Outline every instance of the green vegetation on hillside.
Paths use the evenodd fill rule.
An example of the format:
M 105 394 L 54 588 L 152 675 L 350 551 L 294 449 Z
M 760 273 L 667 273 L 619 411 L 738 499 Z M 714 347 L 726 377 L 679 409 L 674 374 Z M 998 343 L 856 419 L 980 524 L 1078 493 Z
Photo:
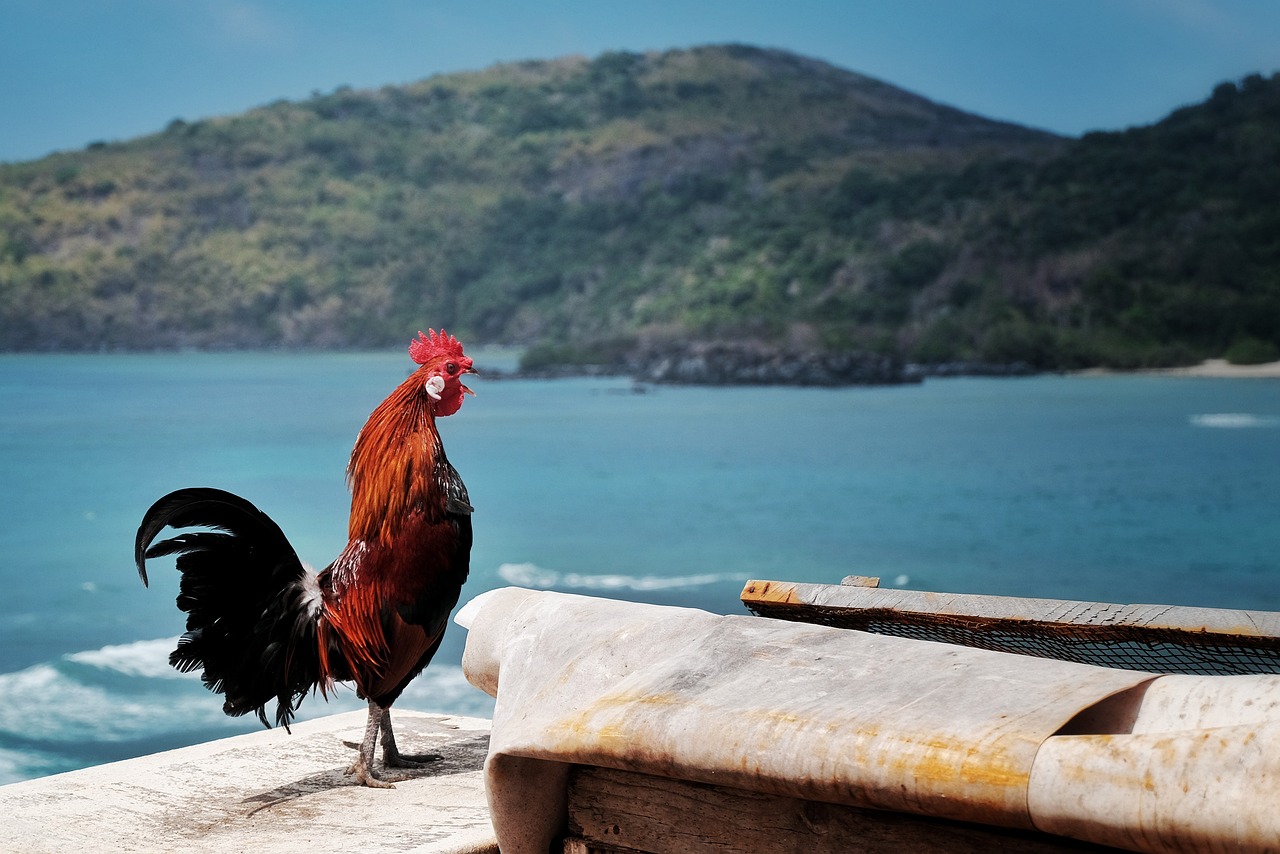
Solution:
M 1280 346 L 1280 230 L 1273 200 L 1280 191 L 1280 80 L 1257 77 L 1219 86 L 1205 104 L 1178 111 L 1157 125 L 1069 140 L 949 109 L 865 77 L 782 52 L 727 46 L 645 55 L 624 53 L 507 65 L 364 93 L 343 89 L 299 103 L 280 102 L 233 117 L 171 124 L 162 134 L 0 167 L 0 349 L 107 349 L 169 347 L 343 347 L 399 344 L 420 327 L 443 325 L 470 341 L 538 344 L 535 359 L 586 362 L 612 359 L 642 341 L 733 338 L 819 349 L 879 351 L 918 361 L 1023 361 L 1038 367 L 1164 364 L 1226 354 L 1256 360 Z
M 1005 170 L 998 178 L 983 176 L 956 193 L 975 195 L 988 209 L 972 223 L 972 244 L 989 247 L 991 258 L 983 274 L 1013 301 L 1006 324 L 997 325 L 1023 359 L 1042 365 L 1106 364 L 1121 367 L 1182 362 L 1223 355 L 1245 361 L 1280 350 L 1280 210 L 1274 202 L 1280 187 L 1280 75 L 1267 80 L 1257 75 L 1217 86 L 1208 102 L 1176 111 L 1160 123 L 1116 133 L 1089 133 L 1046 164 Z M 973 334 L 992 320 L 970 315 L 968 329 Z

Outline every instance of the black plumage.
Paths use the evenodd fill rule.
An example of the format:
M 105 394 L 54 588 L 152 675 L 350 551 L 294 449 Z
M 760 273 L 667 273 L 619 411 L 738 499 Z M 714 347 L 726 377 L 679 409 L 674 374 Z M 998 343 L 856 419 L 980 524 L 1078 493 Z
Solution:
M 277 524 L 251 503 L 229 492 L 211 488 L 189 488 L 172 492 L 155 502 L 142 519 L 135 543 L 135 558 L 140 578 L 147 584 L 145 559 L 174 554 L 181 577 L 177 606 L 187 614 L 186 629 L 168 661 L 181 672 L 200 670 L 206 688 L 225 695 L 224 712 L 235 717 L 253 711 L 269 726 L 265 705 L 276 700 L 275 723 L 287 727 L 303 697 L 322 684 L 315 625 L 322 605 L 317 577 L 305 568 Z M 164 527 L 210 529 L 182 534 L 150 545 Z

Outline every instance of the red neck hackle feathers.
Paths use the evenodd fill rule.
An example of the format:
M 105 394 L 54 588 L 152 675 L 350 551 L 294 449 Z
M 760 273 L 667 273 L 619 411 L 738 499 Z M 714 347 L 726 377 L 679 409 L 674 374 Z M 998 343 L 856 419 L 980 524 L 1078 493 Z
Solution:
M 471 392 L 461 382 L 461 375 L 472 371 L 472 360 L 463 355 L 461 343 L 448 333 L 431 330 L 429 335 L 421 333 L 409 346 L 409 355 L 421 366 L 372 412 L 355 443 L 347 473 L 353 499 L 348 533 L 351 539 L 390 545 L 398 522 L 413 508 L 443 512 L 446 497 L 433 488 L 436 460 L 444 453 L 434 418 L 453 414 L 460 407 L 463 394 Z

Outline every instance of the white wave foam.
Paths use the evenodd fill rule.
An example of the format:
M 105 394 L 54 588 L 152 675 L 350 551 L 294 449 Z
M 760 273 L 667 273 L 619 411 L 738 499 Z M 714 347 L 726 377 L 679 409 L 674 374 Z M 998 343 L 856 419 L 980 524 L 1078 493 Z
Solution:
M 407 686 L 393 707 L 427 712 L 492 717 L 494 701 L 487 694 L 469 684 L 461 667 L 457 665 L 435 663 L 430 665 Z M 326 701 L 317 694 L 306 698 L 299 712 L 297 720 L 304 720 L 343 712 L 367 709 L 367 701 L 357 697 L 353 683 L 337 683 Z
M 1246 413 L 1209 413 L 1190 416 L 1190 421 L 1193 426 L 1213 428 L 1226 428 L 1230 429 L 1241 428 L 1273 427 L 1280 424 L 1280 418 L 1262 416 Z
M 64 661 L 102 669 L 117 675 L 110 678 L 85 681 L 77 677 L 76 669 L 57 664 L 38 664 L 19 671 L 0 674 L 0 731 L 28 738 L 59 742 L 82 741 L 116 741 L 142 738 L 163 733 L 226 724 L 220 698 L 201 686 L 198 673 L 183 674 L 168 666 L 167 658 L 177 639 L 169 638 L 114 645 L 64 656 Z M 405 707 L 458 714 L 492 714 L 492 699 L 468 683 L 460 666 L 435 663 L 409 685 L 403 695 Z M 328 703 L 317 695 L 304 701 L 299 720 L 366 707 L 349 686 L 340 684 Z M 160 676 L 164 682 L 151 681 Z
M 34 752 L 24 752 L 0 749 L 0 786 L 52 773 L 62 770 L 54 759 L 47 754 Z
M 456 665 L 442 665 L 432 664 L 407 687 L 395 707 L 430 712 L 439 712 L 480 717 L 492 717 L 495 700 L 469 683 L 462 668 Z
M 0 674 L 0 730 L 26 738 L 59 742 L 76 741 L 117 741 L 144 738 L 168 731 L 191 728 L 220 721 L 221 708 L 197 682 L 189 687 L 174 686 L 176 690 L 160 692 L 142 690 L 134 693 L 82 682 L 48 664 L 40 664 L 16 672 Z
M 530 563 L 504 563 L 498 569 L 498 574 L 504 581 L 517 586 L 542 589 L 549 589 L 554 587 L 574 589 L 652 591 L 695 587 L 725 581 L 746 581 L 748 576 L 742 573 L 705 573 L 671 577 L 663 576 L 633 576 L 622 574 L 605 574 L 595 575 L 575 573 L 561 573 Z
M 171 667 L 168 662 L 169 654 L 177 646 L 177 637 L 138 641 L 120 645 L 108 645 L 96 650 L 85 651 L 67 655 L 65 659 L 77 663 L 118 672 L 127 676 L 154 678 L 198 678 L 193 674 L 184 674 Z
M 546 589 L 555 585 L 559 578 L 559 574 L 550 570 L 546 570 L 532 563 L 504 563 L 498 567 L 498 575 L 505 581 L 515 586 Z

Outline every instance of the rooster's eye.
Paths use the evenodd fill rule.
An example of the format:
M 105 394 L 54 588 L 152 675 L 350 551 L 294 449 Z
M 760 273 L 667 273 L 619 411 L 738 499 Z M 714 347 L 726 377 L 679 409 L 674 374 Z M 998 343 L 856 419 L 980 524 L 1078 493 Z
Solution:
M 459 365 L 454 362 L 449 362 L 446 366 L 446 371 L 451 375 L 457 374 L 459 370 Z

